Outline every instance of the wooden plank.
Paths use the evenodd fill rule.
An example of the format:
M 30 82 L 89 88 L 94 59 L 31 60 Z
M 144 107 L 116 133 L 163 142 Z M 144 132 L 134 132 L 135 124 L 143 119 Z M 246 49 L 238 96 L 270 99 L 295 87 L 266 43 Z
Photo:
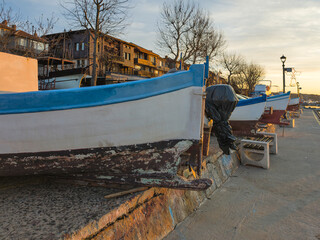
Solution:
M 140 188 L 136 188 L 128 190 L 115 193 L 104 196 L 105 199 L 108 199 L 122 196 L 133 193 L 147 190 L 149 188 L 147 187 L 138 187 Z

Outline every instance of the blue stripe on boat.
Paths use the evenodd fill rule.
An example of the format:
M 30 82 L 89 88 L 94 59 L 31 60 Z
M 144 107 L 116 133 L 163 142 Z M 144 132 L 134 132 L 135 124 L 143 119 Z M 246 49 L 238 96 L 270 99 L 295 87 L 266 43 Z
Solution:
M 251 98 L 245 99 L 239 99 L 239 100 L 236 107 L 238 107 L 250 105 L 263 102 L 266 102 L 267 97 L 265 96 L 267 95 L 263 95 L 263 96 Z
M 289 95 L 290 97 L 290 90 L 289 92 L 280 94 L 279 95 L 275 95 L 273 96 L 267 97 L 267 101 L 269 102 L 276 101 L 282 99 L 288 98 Z
M 160 77 L 132 82 L 122 83 L 109 85 L 90 87 L 72 89 L 56 90 L 32 92 L 5 94 L 0 94 L 0 114 L 11 114 L 33 112 L 51 111 L 100 106 L 142 99 L 183 89 L 194 86 L 198 86 L 202 87 L 204 82 L 204 64 L 191 65 L 190 71 L 183 71 L 164 75 Z

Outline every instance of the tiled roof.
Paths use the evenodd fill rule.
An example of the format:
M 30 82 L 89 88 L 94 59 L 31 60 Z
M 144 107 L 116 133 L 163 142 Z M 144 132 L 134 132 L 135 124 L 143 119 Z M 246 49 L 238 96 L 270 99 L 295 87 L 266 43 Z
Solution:
M 1 23 L 0 24 L 0 29 L 1 29 L 13 30 L 14 29 L 10 27 L 5 24 Z
M 150 50 L 148 50 L 135 44 L 132 44 L 140 51 L 146 53 L 150 55 L 156 56 L 157 57 L 161 57 L 159 55 L 155 53 Z
M 0 23 L 0 29 L 6 29 L 10 31 L 11 31 L 12 35 L 26 38 L 34 40 L 40 42 L 47 42 L 47 40 L 36 35 L 32 35 L 28 33 L 21 30 L 16 30 L 15 27 L 11 27 L 6 24 L 2 23 Z
M 43 38 L 39 37 L 35 35 L 32 35 L 23 31 L 19 30 L 18 30 L 13 33 L 15 34 L 13 35 L 18 36 L 30 39 L 41 42 L 46 42 L 48 41 Z

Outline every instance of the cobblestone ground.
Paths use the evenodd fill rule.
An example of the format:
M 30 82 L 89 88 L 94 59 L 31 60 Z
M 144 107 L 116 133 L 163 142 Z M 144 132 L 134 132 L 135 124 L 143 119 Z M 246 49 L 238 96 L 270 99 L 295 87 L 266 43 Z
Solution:
M 0 178 L 0 239 L 57 239 L 67 233 L 71 233 L 79 228 L 88 224 L 92 220 L 97 220 L 107 213 L 127 200 L 132 195 L 108 200 L 103 198 L 105 195 L 116 192 L 121 190 L 99 187 L 94 187 L 80 186 L 68 184 L 55 183 L 46 181 L 42 178 L 24 178 L 21 177 L 17 178 Z

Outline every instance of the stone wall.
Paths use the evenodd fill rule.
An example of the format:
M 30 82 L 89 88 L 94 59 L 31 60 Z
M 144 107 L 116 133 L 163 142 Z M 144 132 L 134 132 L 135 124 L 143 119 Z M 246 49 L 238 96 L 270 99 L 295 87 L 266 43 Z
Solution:
M 87 225 L 75 232 L 64 236 L 64 239 L 93 239 L 97 240 L 108 239 L 163 239 L 167 234 L 173 230 L 178 223 L 182 221 L 193 212 L 218 188 L 230 177 L 239 166 L 239 162 L 237 152 L 233 151 L 230 156 L 222 155 L 222 152 L 212 153 L 206 157 L 204 163 L 204 169 L 202 177 L 210 178 L 214 179 L 214 183 L 210 188 L 205 191 L 198 191 L 180 190 L 161 188 L 151 188 L 134 196 L 129 200 L 117 208 L 102 217 L 97 221 L 93 221 Z

